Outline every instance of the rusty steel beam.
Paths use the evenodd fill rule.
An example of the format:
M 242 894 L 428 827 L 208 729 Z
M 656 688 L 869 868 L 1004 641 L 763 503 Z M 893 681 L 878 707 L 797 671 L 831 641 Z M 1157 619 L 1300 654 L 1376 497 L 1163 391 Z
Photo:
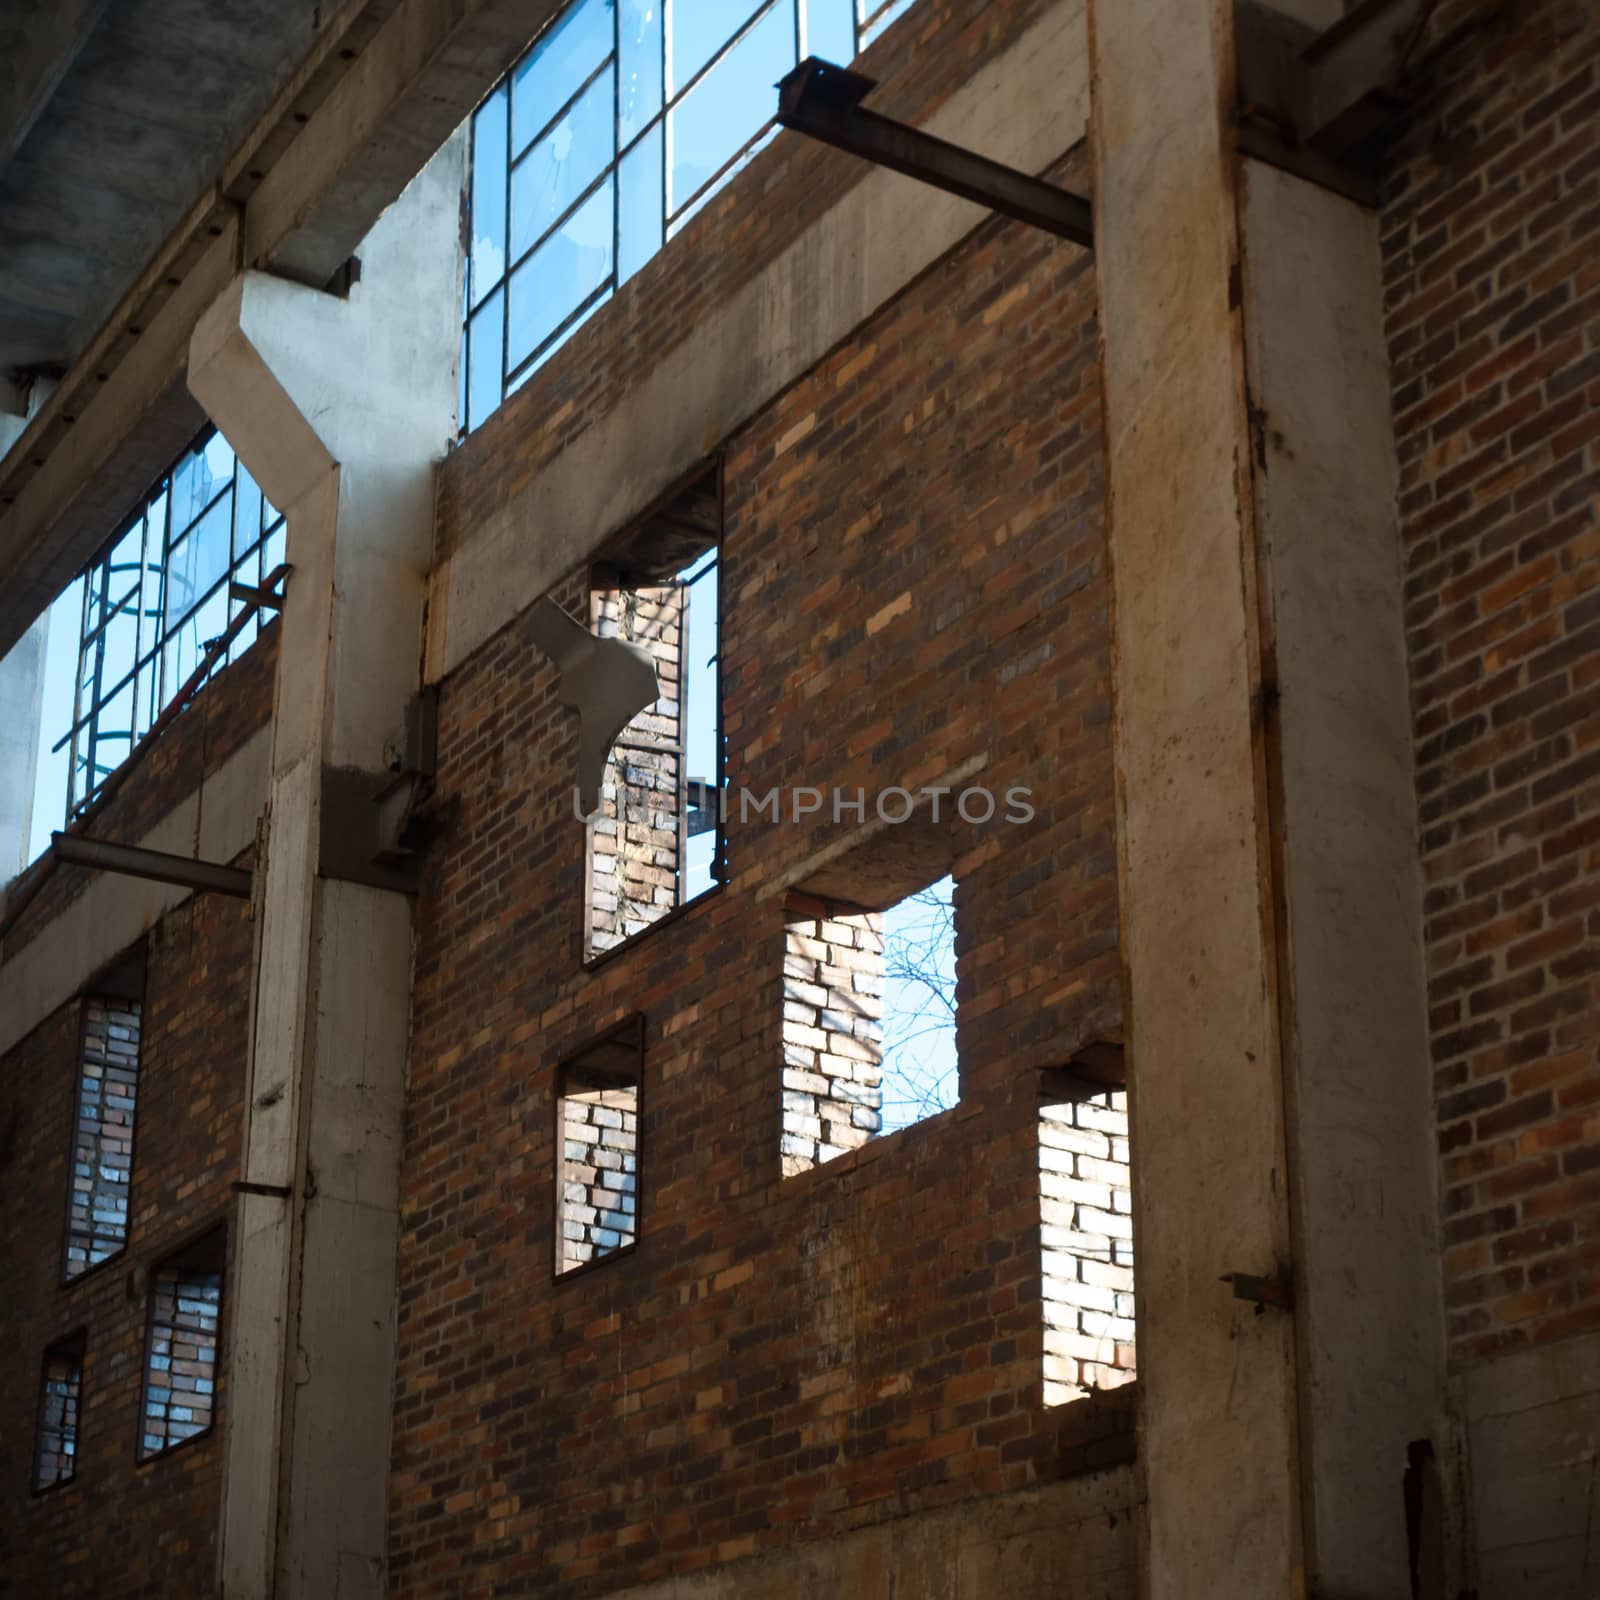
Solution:
M 779 82 L 778 124 L 1086 247 L 1093 249 L 1092 207 L 1083 197 L 862 107 L 860 103 L 877 81 L 815 57 L 808 57 Z
M 248 899 L 252 891 L 251 871 L 159 851 L 59 832 L 52 833 L 52 852 L 55 859 L 66 864 L 179 885 L 200 892 L 214 892 Z

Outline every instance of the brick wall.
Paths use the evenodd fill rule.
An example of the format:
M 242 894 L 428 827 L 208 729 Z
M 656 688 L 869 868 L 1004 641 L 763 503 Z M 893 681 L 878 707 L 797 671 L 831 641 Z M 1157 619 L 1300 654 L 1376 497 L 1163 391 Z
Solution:
M 790 1177 L 866 1143 L 881 1127 L 883 944 L 881 915 L 814 917 L 787 924 L 784 949 L 781 1171 Z
M 1135 1335 L 1130 1163 L 1127 1094 L 1117 1090 L 1099 1100 L 1044 1106 L 1039 1116 L 1039 1147 L 1044 1336 L 1044 1403 L 1064 1404 L 1085 1391 L 1119 1386 L 1134 1377 Z
M 1456 4 L 1437 8 L 1413 75 L 1413 116 L 1389 159 L 1382 221 L 1417 764 L 1432 1046 L 1441 1151 L 1445 1290 L 1450 1352 L 1457 1364 L 1600 1327 L 1600 563 L 1600 14 L 1575 0 Z
M 561 1227 L 558 1237 L 558 1264 L 563 1271 L 580 1266 L 635 1243 L 637 1206 L 638 1088 L 579 1090 L 570 1087 L 562 1102 L 561 1126 L 562 1200 Z
M 570 808 L 576 728 L 523 621 L 504 628 L 441 686 L 439 793 L 451 826 L 430 853 L 418 908 L 413 1047 L 403 1172 L 399 1360 L 391 1490 L 391 1593 L 421 1598 L 500 1584 L 528 1594 L 592 1594 L 1131 1459 L 1130 1390 L 1042 1405 L 1037 1073 L 1120 1021 L 1099 406 L 1092 272 L 1082 252 L 1018 226 L 989 223 L 725 444 L 722 589 L 727 778 L 736 789 L 916 785 L 983 756 L 986 782 L 1032 788 L 1031 822 L 951 823 L 946 849 L 957 881 L 961 1105 L 786 1180 L 781 1159 L 786 911 L 775 880 L 835 836 L 827 817 L 779 826 L 729 810 L 731 882 L 585 971 L 585 847 Z M 557 1066 L 632 1011 L 646 1014 L 638 1247 L 626 1257 L 552 1283 Z M 455 507 L 490 503 L 544 459 L 550 391 L 605 327 L 632 355 L 634 334 L 626 314 L 598 317 L 551 365 L 538 409 L 513 402 L 445 465 L 445 498 Z M 586 604 L 587 574 L 575 572 L 552 593 L 574 615 Z M 1011 26 L 1011 8 L 995 6 L 989 33 Z M 770 181 L 758 161 L 733 187 Z
M 224 1209 L 237 1171 L 245 1062 L 251 927 L 246 905 L 213 895 L 187 902 L 164 916 L 148 938 L 128 1249 L 62 1286 L 62 1266 L 82 1007 L 76 1000 L 46 1019 L 0 1061 L 0 1171 L 4 1176 L 4 1206 L 0 1208 L 0 1344 L 6 1364 L 0 1403 L 0 1594 L 66 1600 L 211 1593 L 220 1468 L 220 1436 L 213 1434 L 146 1464 L 137 1464 L 150 1270 Z M 69 1485 L 30 1498 L 40 1359 L 47 1346 L 81 1327 L 85 1332 L 76 1477 Z M 215 1402 L 227 1404 L 219 1382 Z

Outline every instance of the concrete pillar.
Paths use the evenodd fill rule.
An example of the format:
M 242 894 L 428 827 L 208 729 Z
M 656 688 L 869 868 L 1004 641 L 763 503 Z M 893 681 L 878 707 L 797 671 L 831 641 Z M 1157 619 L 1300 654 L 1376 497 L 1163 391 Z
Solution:
M 1440 1353 L 1418 870 L 1413 837 L 1408 711 L 1375 219 L 1342 200 L 1239 157 L 1232 146 L 1233 12 L 1228 0 L 1090 0 L 1097 243 L 1108 431 L 1121 893 L 1131 1052 L 1142 1458 L 1150 1508 L 1143 1592 L 1152 1596 L 1368 1596 L 1410 1593 L 1403 1483 L 1409 1441 L 1437 1435 Z M 1255 1307 L 1221 1280 L 1237 1272 L 1293 1282 L 1293 1310 Z
M 409 1009 L 410 905 L 405 895 L 344 878 L 322 852 L 322 806 L 335 804 L 329 773 L 364 773 L 368 793 L 381 784 L 390 750 L 404 747 L 404 709 L 419 687 L 425 588 L 432 550 L 433 471 L 453 432 L 461 266 L 457 222 L 466 158 L 460 136 L 440 153 L 377 224 L 360 250 L 361 278 L 344 300 L 259 273 L 244 273 L 198 322 L 191 345 L 188 383 L 273 502 L 285 510 L 291 577 L 282 616 L 262 882 L 258 884 L 258 956 L 241 1193 L 235 1234 L 220 1573 L 228 1600 L 382 1596 L 394 1349 L 399 1157 Z
M 47 610 L 0 661 L 0 889 L 28 864 L 49 622 Z

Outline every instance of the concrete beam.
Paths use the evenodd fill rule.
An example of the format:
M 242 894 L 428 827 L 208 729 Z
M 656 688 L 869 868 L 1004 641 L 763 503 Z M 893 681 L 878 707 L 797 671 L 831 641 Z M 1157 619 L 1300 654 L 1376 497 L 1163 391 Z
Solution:
M 463 263 L 456 221 L 467 141 L 454 137 L 368 236 L 361 279 L 342 300 L 257 271 L 240 275 L 198 322 L 191 343 L 188 381 L 270 499 L 285 509 L 292 578 L 282 607 L 273 737 L 242 1178 L 261 1189 L 290 1191 L 286 1202 L 259 1192 L 240 1197 L 218 1573 L 225 1592 L 242 1600 L 296 1600 L 384 1594 L 385 1481 L 393 1374 L 399 1152 L 409 1014 L 410 907 L 404 896 L 327 877 L 319 853 L 323 774 L 333 767 L 382 772 L 386 745 L 403 744 L 406 702 L 419 686 L 423 605 L 433 537 L 434 470 L 453 433 Z
M 1409 701 L 1377 216 L 1341 197 L 1254 160 L 1240 164 L 1245 340 L 1252 421 L 1256 509 L 1275 683 L 1276 834 L 1282 892 L 1290 1171 L 1296 1231 L 1297 1327 L 1307 1513 L 1307 1570 L 1317 1594 L 1402 1593 L 1408 1563 L 1400 1486 L 1410 1441 L 1428 1438 L 1438 1446 L 1443 1354 L 1436 1234 L 1437 1195 Z
M 110 0 L 44 0 L 23 7 L 8 20 L 0 56 L 0 173 L 4 172 L 107 9 Z
M 1303 1591 L 1294 1317 L 1232 1299 L 1224 1274 L 1285 1272 L 1292 1266 L 1261 641 L 1233 189 L 1230 0 L 1090 0 L 1097 248 L 1108 438 L 1121 927 L 1128 1011 L 1143 1469 L 1149 1498 L 1148 1556 L 1142 1592 L 1156 1600 L 1202 1594 L 1277 1600 Z
M 46 612 L 0 661 L 0 705 L 6 708 L 5 720 L 0 723 L 0 888 L 28 865 L 49 618 Z
M 571 442 L 532 482 L 492 514 L 436 571 L 431 582 L 427 676 L 440 679 L 658 498 L 693 463 L 707 454 L 990 215 L 986 210 L 895 173 L 873 169 L 774 262 L 707 317 L 608 413 Z M 1088 108 L 1083 0 L 1057 0 L 1011 48 L 976 72 L 927 120 L 926 131 L 1031 174 L 1044 172 L 1086 135 Z M 447 465 L 440 495 L 452 492 Z M 1027 118 L 1012 114 L 1018 104 L 1031 108 Z
M 1147 1594 L 1347 1595 L 1409 1592 L 1403 1476 L 1412 1440 L 1440 1442 L 1441 1362 L 1429 1070 L 1392 444 L 1375 219 L 1348 201 L 1234 150 L 1233 6 L 1168 0 L 1092 0 L 1100 287 L 1107 401 L 1122 920 L 1129 1018 L 1140 1332 L 1141 1459 L 1151 1498 Z M 1293 1285 L 1292 1306 L 1258 1311 L 1219 1299 L 1221 1274 L 1274 1272 Z
M 314 50 L 63 379 L 59 390 L 0 461 L 0 654 L 9 648 L 60 589 L 93 555 L 114 525 L 203 422 L 184 382 L 187 341 L 201 309 L 220 294 L 215 245 L 230 228 L 226 277 L 245 267 L 262 267 L 313 285 L 323 285 L 559 5 L 558 0 L 348 0 L 319 32 Z M 158 316 L 178 324 L 178 342 L 156 345 L 149 336 Z M 81 432 L 96 440 L 92 470 L 85 471 Z

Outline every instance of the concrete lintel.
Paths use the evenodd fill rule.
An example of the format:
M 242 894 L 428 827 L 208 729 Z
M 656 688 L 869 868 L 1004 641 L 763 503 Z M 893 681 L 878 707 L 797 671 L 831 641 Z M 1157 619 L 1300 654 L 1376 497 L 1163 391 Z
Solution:
M 189 897 L 189 891 L 169 884 L 97 875 L 82 892 L 0 967 L 0 1055 L 79 991 L 85 982 L 156 923 L 165 912 Z M 137 842 L 144 848 L 199 856 L 228 862 L 252 844 L 267 785 L 271 732 L 262 728 L 198 789 L 182 799 Z
M 988 217 L 985 210 L 894 173 L 872 170 L 773 263 L 712 312 L 603 418 L 598 419 L 510 501 L 492 513 L 433 575 L 429 611 L 427 681 L 438 681 L 663 493 L 675 480 Z M 1088 105 L 1083 0 L 1056 0 L 1006 52 L 974 74 L 927 120 L 926 131 L 1032 174 L 1048 169 L 1085 136 Z M 449 495 L 451 466 L 447 463 L 440 493 Z M 1031 109 L 1026 119 L 1011 114 L 1019 103 Z

